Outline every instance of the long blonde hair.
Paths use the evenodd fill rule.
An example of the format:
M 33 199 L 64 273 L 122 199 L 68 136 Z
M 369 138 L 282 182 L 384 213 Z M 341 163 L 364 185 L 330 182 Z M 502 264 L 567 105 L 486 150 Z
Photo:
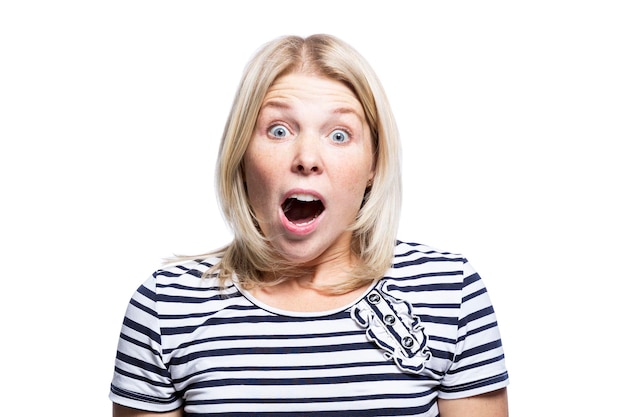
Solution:
M 388 101 L 379 80 L 369 65 L 359 53 L 346 43 L 330 35 L 314 35 L 306 38 L 287 36 L 276 39 L 263 46 L 248 63 L 236 94 L 222 137 L 217 164 L 217 192 L 223 213 L 234 234 L 233 242 L 214 253 L 220 260 L 209 272 L 217 274 L 223 284 L 236 274 L 238 282 L 247 287 L 258 285 L 271 285 L 308 272 L 278 255 L 260 232 L 248 201 L 242 167 L 245 152 L 251 139 L 262 102 L 268 90 L 277 78 L 290 72 L 305 71 L 342 82 L 352 90 L 362 105 L 372 137 L 376 170 L 372 184 L 366 192 L 361 209 L 351 229 L 353 233 L 351 248 L 354 254 L 360 261 L 350 273 L 351 279 L 325 290 L 333 294 L 350 291 L 380 278 L 391 265 L 395 246 L 401 199 L 401 191 L 398 131 Z

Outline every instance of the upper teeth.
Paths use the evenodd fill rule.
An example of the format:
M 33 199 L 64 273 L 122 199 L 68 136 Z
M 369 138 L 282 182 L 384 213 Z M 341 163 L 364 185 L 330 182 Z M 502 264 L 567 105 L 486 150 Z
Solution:
M 313 201 L 317 201 L 320 200 L 316 197 L 312 195 L 306 194 L 294 194 L 289 197 L 291 198 L 299 200 L 297 201 L 309 202 Z

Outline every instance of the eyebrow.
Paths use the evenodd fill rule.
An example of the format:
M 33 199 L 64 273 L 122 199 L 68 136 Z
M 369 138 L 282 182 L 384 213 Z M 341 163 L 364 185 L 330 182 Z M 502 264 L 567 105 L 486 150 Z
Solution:
M 361 118 L 357 111 L 354 108 L 350 107 L 340 107 L 333 110 L 333 113 L 346 114 L 354 114 L 359 118 Z
M 260 110 L 267 108 L 290 109 L 291 107 L 289 104 L 283 101 L 274 99 L 270 99 L 262 104 Z M 337 114 L 351 114 L 355 115 L 358 119 L 363 121 L 363 119 L 357 110 L 352 107 L 348 106 L 344 106 L 333 109 L 332 113 Z
M 291 106 L 286 103 L 282 101 L 276 100 L 269 100 L 264 102 L 263 102 L 260 109 L 262 110 L 265 108 L 270 107 L 274 108 L 287 109 L 291 107 Z

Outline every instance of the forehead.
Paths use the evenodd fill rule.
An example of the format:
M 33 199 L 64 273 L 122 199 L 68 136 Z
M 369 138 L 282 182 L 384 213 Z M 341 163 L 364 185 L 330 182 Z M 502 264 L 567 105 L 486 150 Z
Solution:
M 332 107 L 338 107 L 353 111 L 363 117 L 364 112 L 361 103 L 351 89 L 341 82 L 327 77 L 296 72 L 288 74 L 277 78 L 267 91 L 262 103 L 262 107 L 271 106 L 285 107 L 294 104 L 305 102 L 312 103 L 318 106 L 325 105 Z

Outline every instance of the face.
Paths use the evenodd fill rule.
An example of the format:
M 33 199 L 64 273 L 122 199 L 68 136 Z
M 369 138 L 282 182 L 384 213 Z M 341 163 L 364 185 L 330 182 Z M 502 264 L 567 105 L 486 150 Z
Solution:
M 263 101 L 254 132 L 244 158 L 244 171 L 249 200 L 264 236 L 289 260 L 302 264 L 314 265 L 329 260 L 350 257 L 351 232 L 346 229 L 355 221 L 368 183 L 374 177 L 374 163 L 371 134 L 367 124 L 362 106 L 350 89 L 338 81 L 318 76 L 295 73 L 278 78 L 270 88 Z

